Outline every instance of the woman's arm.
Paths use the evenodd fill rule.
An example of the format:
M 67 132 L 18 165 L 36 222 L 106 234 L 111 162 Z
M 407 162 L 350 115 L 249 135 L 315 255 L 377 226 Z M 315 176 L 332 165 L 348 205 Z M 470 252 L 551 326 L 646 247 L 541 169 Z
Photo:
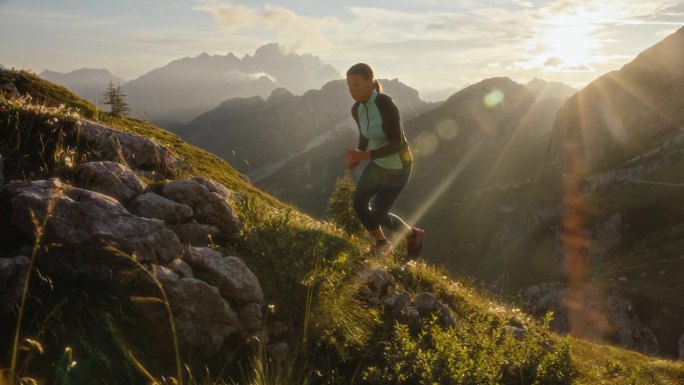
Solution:
M 377 149 L 370 151 L 371 159 L 380 158 L 399 152 L 401 150 L 402 142 L 402 130 L 400 117 L 398 109 L 394 102 L 387 96 L 376 98 L 376 103 L 382 119 L 382 128 L 389 143 Z

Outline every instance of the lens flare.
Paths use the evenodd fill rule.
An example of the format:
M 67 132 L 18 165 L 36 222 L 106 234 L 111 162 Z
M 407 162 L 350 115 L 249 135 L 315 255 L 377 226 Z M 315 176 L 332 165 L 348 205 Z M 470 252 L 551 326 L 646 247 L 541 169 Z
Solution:
M 451 140 L 457 137 L 459 133 L 459 129 L 455 121 L 450 119 L 446 119 L 438 124 L 435 130 L 439 136 L 443 139 L 447 140 Z
M 498 105 L 503 102 L 504 98 L 504 93 L 500 90 L 497 89 L 492 91 L 485 96 L 483 100 L 484 104 L 489 108 L 492 108 Z
M 433 154 L 436 150 L 439 141 L 438 136 L 431 132 L 427 132 L 419 135 L 415 140 L 415 152 L 416 156 L 428 156 Z

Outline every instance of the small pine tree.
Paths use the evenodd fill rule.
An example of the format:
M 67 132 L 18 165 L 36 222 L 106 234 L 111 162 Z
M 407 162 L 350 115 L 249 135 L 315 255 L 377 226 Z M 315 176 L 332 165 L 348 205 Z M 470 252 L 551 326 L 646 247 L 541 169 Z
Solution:
M 353 201 L 352 199 L 355 188 L 355 184 L 350 173 L 347 169 L 343 176 L 339 177 L 336 181 L 334 190 L 330 196 L 328 201 L 328 205 L 326 210 L 328 218 L 334 223 L 344 230 L 348 235 L 358 235 L 362 233 L 363 227 L 353 207 Z
M 113 81 L 110 81 L 109 85 L 106 90 L 104 94 L 104 104 L 109 105 L 110 107 L 110 115 L 118 117 L 126 116 L 130 110 L 125 100 L 125 95 L 117 83 L 116 89 L 113 85 Z

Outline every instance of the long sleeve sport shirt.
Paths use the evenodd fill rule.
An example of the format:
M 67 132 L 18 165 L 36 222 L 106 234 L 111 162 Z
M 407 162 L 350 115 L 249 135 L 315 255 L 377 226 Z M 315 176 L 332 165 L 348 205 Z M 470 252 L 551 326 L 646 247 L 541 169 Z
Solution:
M 389 169 L 401 169 L 409 166 L 414 161 L 405 137 L 398 109 L 392 99 L 387 95 L 378 92 L 374 90 L 368 102 L 357 102 L 351 107 L 352 115 L 360 131 L 358 149 L 362 151 L 370 150 L 371 160 L 379 166 Z

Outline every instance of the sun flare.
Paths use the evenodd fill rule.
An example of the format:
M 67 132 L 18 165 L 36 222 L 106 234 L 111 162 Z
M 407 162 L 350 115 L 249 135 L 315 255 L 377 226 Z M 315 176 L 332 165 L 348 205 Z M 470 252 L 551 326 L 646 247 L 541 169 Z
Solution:
M 591 36 L 590 28 L 581 28 L 565 26 L 558 26 L 560 27 L 551 28 L 542 39 L 542 44 L 549 59 L 556 62 L 555 65 L 573 66 L 584 65 L 591 61 L 591 57 L 595 54 L 596 43 L 595 39 Z

